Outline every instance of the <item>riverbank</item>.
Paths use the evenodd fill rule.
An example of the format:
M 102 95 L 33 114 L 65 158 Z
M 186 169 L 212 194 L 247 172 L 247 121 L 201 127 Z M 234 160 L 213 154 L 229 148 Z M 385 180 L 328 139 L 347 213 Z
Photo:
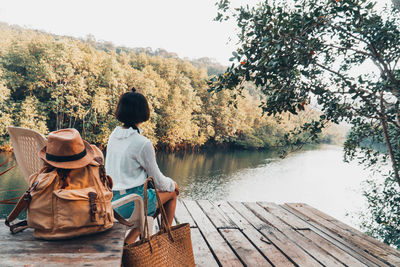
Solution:
M 224 143 L 218 144 L 214 142 L 209 142 L 201 146 L 179 145 L 173 148 L 172 147 L 160 145 L 155 147 L 155 150 L 159 152 L 170 153 L 191 153 L 213 151 L 236 151 L 234 150 L 243 151 L 270 151 L 287 150 L 290 154 L 290 149 L 288 148 L 272 146 L 260 147 L 253 147 L 249 146 L 239 145 L 235 143 Z M 301 144 L 301 148 L 304 146 L 309 148 L 316 147 L 323 145 L 338 145 L 337 142 L 332 143 L 328 142 L 321 142 L 317 143 L 313 143 Z M 12 153 L 13 149 L 11 144 L 12 143 L 0 146 L 0 152 L 8 152 Z M 104 154 L 106 149 L 104 145 L 96 145 L 102 150 Z

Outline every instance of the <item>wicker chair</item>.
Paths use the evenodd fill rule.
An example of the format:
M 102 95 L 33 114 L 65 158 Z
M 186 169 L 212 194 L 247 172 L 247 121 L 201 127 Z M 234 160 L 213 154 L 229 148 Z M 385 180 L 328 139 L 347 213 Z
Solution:
M 8 131 L 12 141 L 15 156 L 18 166 L 27 182 L 30 176 L 30 175 L 40 170 L 43 166 L 43 161 L 38 156 L 38 152 L 46 143 L 47 139 L 41 134 L 33 130 L 20 127 L 8 127 Z M 135 201 L 135 208 L 131 216 L 128 220 L 129 222 L 134 224 L 133 228 L 139 228 L 141 233 L 143 233 L 144 223 L 144 205 L 143 200 L 138 194 L 131 194 L 112 203 L 114 209 L 132 201 Z M 153 218 L 149 216 L 148 218 L 150 233 L 151 235 L 154 222 Z
M 40 170 L 43 166 L 43 162 L 38 156 L 38 152 L 45 144 L 47 140 L 43 135 L 33 130 L 20 127 L 8 127 L 8 131 L 13 145 L 14 153 L 17 163 L 26 181 L 28 181 L 29 176 L 34 173 Z

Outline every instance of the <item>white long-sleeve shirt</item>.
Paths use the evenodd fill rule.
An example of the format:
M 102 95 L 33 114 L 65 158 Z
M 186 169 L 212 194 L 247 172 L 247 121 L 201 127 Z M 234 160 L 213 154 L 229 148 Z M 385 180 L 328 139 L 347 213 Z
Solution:
M 111 176 L 114 183 L 113 190 L 124 190 L 143 185 L 148 175 L 153 177 L 158 190 L 171 192 L 175 190 L 175 185 L 173 180 L 163 175 L 159 169 L 156 161 L 154 148 L 150 140 L 145 137 L 132 128 L 127 129 L 117 126 L 111 134 L 108 141 L 105 166 L 107 174 Z

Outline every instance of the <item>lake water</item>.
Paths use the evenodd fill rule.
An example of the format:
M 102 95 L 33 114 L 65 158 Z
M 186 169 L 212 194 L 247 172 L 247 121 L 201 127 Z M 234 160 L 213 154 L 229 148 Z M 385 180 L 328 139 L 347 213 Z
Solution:
M 157 158 L 160 168 L 164 174 L 176 180 L 180 187 L 182 197 L 192 199 L 226 200 L 239 201 L 265 201 L 278 203 L 293 202 L 302 202 L 310 205 L 353 226 L 357 226 L 357 213 L 365 206 L 361 188 L 361 184 L 370 174 L 354 162 L 349 164 L 343 162 L 343 152 L 341 146 L 323 145 L 316 148 L 301 151 L 291 154 L 284 159 L 280 159 L 276 153 L 261 151 L 228 151 L 174 154 L 158 153 Z M 0 199 L 10 198 L 22 194 L 27 186 L 19 171 L 15 169 L 0 178 Z M 9 205 L 0 205 L 0 217 L 4 217 L 13 208 Z M 0 153 L 0 162 L 11 155 L 10 153 Z

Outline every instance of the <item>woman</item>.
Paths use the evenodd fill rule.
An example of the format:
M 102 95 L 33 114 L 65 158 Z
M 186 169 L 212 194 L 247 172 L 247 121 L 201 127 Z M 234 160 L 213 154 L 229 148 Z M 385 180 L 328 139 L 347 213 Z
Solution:
M 141 135 L 141 131 L 138 127 L 142 123 L 150 119 L 150 113 L 148 103 L 145 97 L 132 88 L 132 92 L 128 92 L 121 95 L 116 110 L 116 117 L 124 126 L 117 126 L 111 134 L 108 141 L 106 159 L 106 171 L 112 178 L 114 182 L 113 194 L 114 193 L 113 201 L 133 193 L 143 196 L 143 186 L 147 176 L 153 176 L 156 187 L 159 191 L 159 195 L 166 212 L 169 225 L 171 226 L 175 212 L 177 197 L 179 194 L 179 189 L 176 183 L 170 178 L 164 176 L 160 171 L 156 162 L 154 147 L 150 140 Z M 148 189 L 148 215 L 151 216 L 155 214 L 158 207 L 154 189 Z M 134 203 L 129 203 L 116 209 L 124 218 L 129 218 L 134 208 Z M 124 241 L 128 244 L 135 242 L 140 233 L 138 229 L 132 229 Z

